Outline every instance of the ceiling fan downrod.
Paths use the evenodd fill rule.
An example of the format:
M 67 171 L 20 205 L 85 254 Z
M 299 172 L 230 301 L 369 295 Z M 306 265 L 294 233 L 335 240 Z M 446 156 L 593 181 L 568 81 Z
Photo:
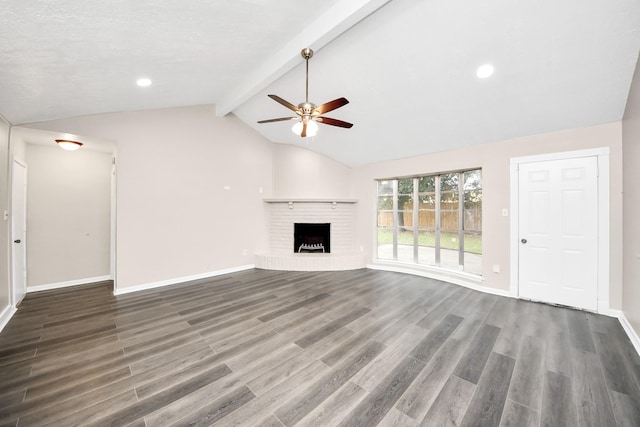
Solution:
M 313 55 L 313 50 L 309 48 L 306 48 L 301 51 L 301 56 L 305 59 L 306 63 L 306 92 L 305 103 L 309 104 L 309 89 L 308 91 L 309 85 L 309 60 Z

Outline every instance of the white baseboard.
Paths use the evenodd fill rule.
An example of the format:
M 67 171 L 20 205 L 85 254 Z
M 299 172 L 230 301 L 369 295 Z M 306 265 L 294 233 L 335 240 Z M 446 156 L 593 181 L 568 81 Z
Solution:
M 599 314 L 611 317 L 614 317 L 618 319 L 623 329 L 629 338 L 635 349 L 640 356 L 640 338 L 638 334 L 634 329 L 624 314 L 623 311 L 614 309 L 606 308 L 608 309 L 599 310 L 598 313 Z
M 110 275 L 104 275 L 106 276 L 101 276 L 79 279 L 68 281 L 41 285 L 31 286 L 27 287 L 27 293 L 49 290 L 57 289 L 74 286 L 87 284 L 105 281 L 113 279 Z
M 176 278 L 155 282 L 123 288 L 118 288 L 114 289 L 114 295 L 120 295 L 167 286 L 191 281 L 196 280 L 204 279 L 226 274 L 248 270 L 256 268 L 254 264 L 218 270 L 210 272 Z
M 7 308 L 6 306 L 0 315 L 0 332 L 1 332 L 11 319 L 12 317 L 15 313 L 17 311 L 15 307 L 11 305 L 7 306 Z
M 376 264 L 368 264 L 366 268 L 377 270 L 397 272 L 435 279 L 469 288 L 475 290 L 499 296 L 511 297 L 509 291 L 486 287 L 472 283 L 471 281 L 481 282 L 482 278 L 471 275 L 467 273 L 462 273 L 452 272 L 449 274 L 445 273 L 433 272 L 422 268 L 409 265 L 405 266 L 401 264 L 374 263 Z
M 607 308 L 600 308 L 600 306 L 596 314 L 599 314 L 610 317 L 620 318 L 622 315 L 622 311 L 605 307 Z
M 640 338 L 638 334 L 629 322 L 624 313 L 620 311 L 618 316 L 617 316 L 622 326 L 633 345 L 639 355 L 640 355 Z

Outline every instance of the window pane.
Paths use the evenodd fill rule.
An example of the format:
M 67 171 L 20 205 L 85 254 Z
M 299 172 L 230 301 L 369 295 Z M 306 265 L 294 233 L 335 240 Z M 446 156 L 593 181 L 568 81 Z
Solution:
M 481 174 L 481 170 L 465 171 L 464 178 L 464 234 L 465 238 L 464 247 L 465 252 L 464 259 L 464 271 L 476 274 L 481 274 L 482 270 L 481 260 L 482 248 L 482 197 Z
M 457 185 L 458 179 L 458 174 L 446 174 L 441 177 L 440 210 L 440 228 L 442 232 L 447 232 L 456 234 L 459 227 L 459 216 L 458 189 Z M 453 248 L 453 244 L 449 243 L 449 247 Z M 457 248 L 457 243 L 454 247 Z
M 465 250 L 464 259 L 464 271 L 469 273 L 478 274 L 482 274 L 482 265 L 481 261 L 482 247 L 482 236 L 481 232 L 476 233 L 470 232 L 465 232 L 464 237 L 465 238 L 464 245 Z
M 481 192 L 481 170 L 474 170 L 472 171 L 468 171 L 464 173 L 464 180 L 465 178 L 464 189 L 465 191 L 469 191 L 476 190 Z
M 406 262 L 414 262 L 414 232 L 412 227 L 404 227 L 398 230 L 398 260 Z
M 377 238 L 377 259 L 393 260 L 393 231 L 392 227 L 378 227 Z
M 458 181 L 459 173 L 450 173 L 448 174 L 444 174 L 440 176 L 441 182 L 440 188 L 442 192 L 448 192 L 452 191 L 457 192 L 458 190 Z
M 467 231 L 481 232 L 482 228 L 482 199 L 474 202 L 465 202 L 464 217 L 464 230 Z M 465 192 L 465 199 L 467 199 L 467 192 Z
M 418 232 L 418 241 L 419 245 L 418 252 L 418 263 L 428 265 L 435 266 L 435 229 L 433 228 L 428 229 L 420 228 Z
M 447 174 L 442 176 L 441 181 L 441 191 L 440 195 L 441 211 L 441 230 L 458 230 L 458 190 L 457 183 L 458 181 L 457 174 Z
M 419 222 L 419 227 L 424 228 L 428 228 L 435 229 L 436 222 L 435 219 L 436 206 L 435 193 L 427 193 L 429 194 L 419 195 L 419 210 L 418 214 Z
M 418 179 L 418 189 L 419 193 L 418 200 L 418 224 L 419 228 L 418 235 L 418 263 L 426 265 L 435 266 L 435 242 L 436 210 L 436 176 L 423 176 Z
M 398 182 L 398 194 L 401 195 L 412 195 L 413 193 L 413 185 L 414 179 L 412 178 L 408 178 L 410 179 L 399 179 Z
M 378 204 L 377 209 L 380 210 L 392 210 L 393 208 L 393 197 L 391 196 L 379 196 L 378 199 Z
M 378 197 L 377 200 L 377 259 L 393 260 L 393 247 L 394 211 L 393 209 L 394 205 L 394 180 L 382 180 L 377 182 Z
M 413 179 L 400 179 L 398 182 L 398 226 L 400 230 L 406 226 L 413 227 Z
M 393 225 L 393 211 L 379 211 L 378 214 L 378 221 L 377 225 L 381 227 L 392 227 Z
M 459 174 L 455 173 L 441 175 L 440 180 L 440 261 L 440 265 L 446 268 L 459 269 L 459 241 L 458 237 L 459 221 L 459 207 L 458 186 Z
M 419 180 L 419 193 L 423 193 L 427 192 L 434 193 L 435 191 L 435 176 L 426 176 L 424 177 L 420 177 Z
M 413 227 L 413 195 L 398 195 L 398 213 L 397 222 L 400 231 L 406 227 Z
M 382 181 L 378 181 L 378 195 L 393 195 L 393 180 L 384 180 Z
M 440 252 L 440 266 L 451 269 L 460 269 L 459 258 L 459 242 L 457 233 L 445 232 L 441 232 L 440 243 L 441 247 Z

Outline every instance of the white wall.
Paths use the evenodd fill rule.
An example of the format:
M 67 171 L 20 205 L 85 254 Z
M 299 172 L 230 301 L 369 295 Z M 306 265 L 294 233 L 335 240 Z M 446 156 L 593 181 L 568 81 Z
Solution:
M 15 130 L 19 128 L 14 127 L 11 132 L 10 145 L 10 164 L 14 158 L 26 163 L 26 142 L 22 136 L 21 136 L 19 131 Z
M 71 152 L 60 149 L 52 142 L 51 146 L 26 144 L 27 182 L 27 287 L 56 284 L 102 277 L 110 275 L 110 220 L 112 155 L 85 149 Z
M 352 178 L 352 170 L 348 166 L 311 151 L 303 147 L 285 144 L 274 144 L 274 197 L 281 198 L 310 198 L 325 199 L 338 198 L 347 199 L 353 197 Z
M 11 285 L 9 273 L 9 229 L 8 227 L 9 221 L 0 220 L 0 331 L 5 323 L 9 319 L 11 302 Z M 0 115 L 0 214 L 9 209 L 8 204 L 8 199 L 9 141 L 10 124 Z
M 640 191 L 637 186 L 640 181 L 640 65 L 637 65 L 632 83 L 622 124 L 623 144 L 624 195 L 623 199 L 624 207 L 623 221 L 624 233 L 624 242 L 623 303 L 622 308 L 625 315 L 638 335 L 640 335 L 640 221 L 639 217 L 640 209 Z
M 374 237 L 375 221 L 375 204 L 376 194 L 375 179 L 475 168 L 482 168 L 483 172 L 483 286 L 509 291 L 510 236 L 509 225 L 510 217 L 502 217 L 502 208 L 509 208 L 509 160 L 513 157 L 600 147 L 610 147 L 610 182 L 610 249 L 610 308 L 620 309 L 622 302 L 622 162 L 621 123 L 617 123 L 562 131 L 481 145 L 468 148 L 363 166 L 354 170 L 355 197 L 359 199 L 356 244 L 364 246 L 371 260 L 375 255 Z M 491 271 L 494 264 L 500 265 L 502 271 L 498 274 Z
M 262 199 L 272 197 L 272 144 L 232 116 L 216 117 L 214 106 L 197 106 L 183 108 L 108 114 L 38 123 L 29 127 L 90 136 L 117 142 L 117 262 L 116 287 L 119 292 L 136 287 L 174 280 L 252 264 L 254 252 L 266 250 L 267 234 L 265 208 Z M 243 255 L 244 248 L 249 255 Z

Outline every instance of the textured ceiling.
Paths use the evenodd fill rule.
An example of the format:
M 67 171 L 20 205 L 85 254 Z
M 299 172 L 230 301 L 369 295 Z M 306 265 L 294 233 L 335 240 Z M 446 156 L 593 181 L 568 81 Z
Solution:
M 0 18 L 0 113 L 15 124 L 106 112 L 215 103 L 221 115 L 230 111 L 273 142 L 300 144 L 351 166 L 417 155 L 532 134 L 621 120 L 640 46 L 640 2 L 636 0 L 541 0 L 536 2 L 449 0 L 352 0 L 347 2 L 293 0 L 197 1 L 183 2 L 178 0 L 89 2 L 77 0 L 41 1 L 1 1 Z M 349 130 L 321 125 L 317 136 L 303 140 L 290 132 L 291 122 L 256 125 L 257 120 L 287 116 L 289 111 L 265 96 L 272 92 L 295 104 L 304 101 L 304 67 L 298 51 L 308 44 L 317 50 L 310 62 L 310 98 L 316 105 L 344 95 L 351 103 L 326 115 L 355 123 Z M 491 79 L 479 80 L 475 75 L 476 68 L 487 61 L 497 69 Z M 144 89 L 134 86 L 136 77 L 152 77 L 154 85 Z
M 322 1 L 298 0 L 235 0 L 231 1 L 191 0 L 187 1 L 173 0 L 144 1 L 116 0 L 98 2 L 81 0 L 2 0 L 0 10 L 0 94 L 0 113 L 15 124 L 107 112 L 215 103 L 251 69 L 267 60 L 292 37 L 303 31 L 321 12 L 331 7 L 337 0 Z M 152 87 L 143 89 L 137 87 L 134 82 L 141 77 L 150 77 L 154 83 Z

